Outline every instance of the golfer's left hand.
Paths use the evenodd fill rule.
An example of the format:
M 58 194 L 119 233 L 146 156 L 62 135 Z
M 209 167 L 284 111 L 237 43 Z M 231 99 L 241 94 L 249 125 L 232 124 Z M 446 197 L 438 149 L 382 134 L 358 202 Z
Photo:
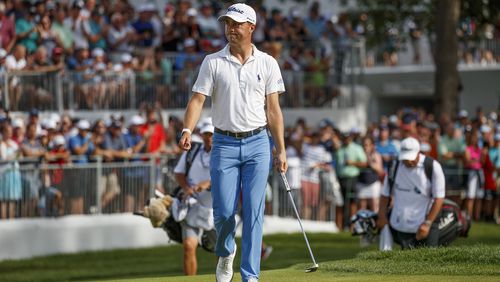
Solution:
M 276 151 L 274 155 L 274 165 L 277 170 L 284 173 L 287 171 L 288 167 L 287 161 L 286 158 L 286 151 L 281 151 L 283 152 Z
M 421 224 L 416 234 L 416 239 L 419 241 L 424 239 L 428 237 L 430 229 L 430 226 L 426 224 L 422 223 L 424 224 Z

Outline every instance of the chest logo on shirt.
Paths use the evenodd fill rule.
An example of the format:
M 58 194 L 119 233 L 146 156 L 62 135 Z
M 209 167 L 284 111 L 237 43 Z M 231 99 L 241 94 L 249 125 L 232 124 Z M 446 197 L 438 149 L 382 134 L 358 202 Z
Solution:
M 261 82 L 261 78 L 260 74 L 257 74 L 257 78 L 258 82 Z

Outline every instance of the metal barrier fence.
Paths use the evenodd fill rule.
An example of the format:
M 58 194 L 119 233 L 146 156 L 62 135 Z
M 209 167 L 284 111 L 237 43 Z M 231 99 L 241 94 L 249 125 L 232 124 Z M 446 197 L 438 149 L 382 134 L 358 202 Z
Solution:
M 173 156 L 137 155 L 132 159 L 121 162 L 108 163 L 99 158 L 95 158 L 89 163 L 52 164 L 42 163 L 34 159 L 22 159 L 18 161 L 4 161 L 0 163 L 0 218 L 31 217 L 37 216 L 50 217 L 72 214 L 84 214 L 129 212 L 142 209 L 146 200 L 154 196 L 154 189 L 162 187 L 166 193 L 171 193 L 177 185 L 173 171 L 178 158 Z M 321 181 L 317 198 L 308 203 L 302 201 L 303 193 L 301 188 L 291 190 L 301 216 L 314 220 L 335 221 L 336 194 L 333 190 L 332 180 L 327 172 L 320 172 Z M 266 207 L 265 214 L 283 217 L 294 217 L 292 207 L 280 176 L 273 171 L 268 180 L 269 186 L 266 192 Z M 480 177 L 480 172 L 445 167 L 446 196 L 456 201 L 460 206 L 466 197 L 469 177 Z M 344 197 L 344 218 L 349 219 L 349 204 L 356 201 L 356 190 L 351 190 Z

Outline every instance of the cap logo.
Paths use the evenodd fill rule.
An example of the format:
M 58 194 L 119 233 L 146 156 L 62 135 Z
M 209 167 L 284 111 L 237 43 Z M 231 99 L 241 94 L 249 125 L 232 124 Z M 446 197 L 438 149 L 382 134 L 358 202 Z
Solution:
M 237 7 L 229 7 L 227 11 L 228 12 L 232 12 L 230 11 L 235 12 L 236 12 L 240 14 L 242 14 L 245 12 L 241 10 L 236 8 Z

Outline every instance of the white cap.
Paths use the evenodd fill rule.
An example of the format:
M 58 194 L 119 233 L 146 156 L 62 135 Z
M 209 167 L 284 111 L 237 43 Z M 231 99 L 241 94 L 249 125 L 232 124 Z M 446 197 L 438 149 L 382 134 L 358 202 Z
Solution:
M 53 141 L 56 146 L 61 145 L 65 145 L 65 138 L 61 135 L 56 135 L 53 140 Z
M 90 123 L 86 120 L 81 120 L 77 123 L 76 127 L 79 129 L 84 130 L 88 130 L 90 127 Z
M 192 47 L 196 45 L 196 41 L 192 38 L 186 38 L 184 41 L 184 47 Z
M 498 133 L 494 135 L 494 141 L 500 141 L 500 133 Z
M 149 4 L 150 3 L 143 3 L 141 4 L 140 4 L 137 10 L 140 14 L 141 12 L 154 11 L 155 9 L 155 7 L 153 3 Z
M 57 122 L 53 120 L 49 119 L 51 120 L 47 120 L 44 124 L 45 129 L 53 129 L 53 130 L 57 129 Z
M 245 4 L 241 3 L 237 3 L 230 6 L 227 10 L 225 14 L 220 16 L 217 20 L 222 21 L 227 17 L 228 17 L 239 23 L 248 22 L 253 23 L 251 24 L 256 24 L 256 14 L 255 10 L 251 7 Z
M 13 128 L 19 128 L 24 127 L 24 120 L 20 118 L 16 118 L 12 120 L 11 124 Z
M 490 117 L 488 118 L 494 121 L 497 121 L 498 117 L 497 113 L 495 112 L 490 112 L 488 117 Z
M 133 58 L 132 57 L 129 53 L 124 53 L 123 55 L 122 53 L 120 60 L 121 58 L 121 62 L 126 63 L 131 62 Z
M 61 121 L 61 118 L 59 114 L 57 113 L 52 113 L 50 116 L 50 120 L 52 120 L 57 123 Z
M 145 123 L 145 119 L 142 117 L 138 115 L 134 115 L 130 120 L 130 124 L 133 125 L 143 125 Z
M 465 118 L 468 117 L 468 112 L 465 110 L 460 110 L 458 115 L 460 119 L 461 118 Z
M 398 122 L 398 117 L 395 115 L 391 115 L 389 118 L 390 123 L 395 124 Z
M 196 9 L 194 8 L 189 8 L 186 13 L 188 17 L 189 16 L 193 17 L 197 16 L 198 13 Z
M 408 137 L 401 142 L 401 148 L 399 158 L 399 160 L 410 160 L 412 161 L 416 159 L 420 151 L 420 145 L 418 141 L 418 140 L 412 137 Z
M 99 57 L 104 56 L 105 53 L 104 53 L 103 49 L 99 48 L 96 48 L 92 50 L 92 57 Z
M 422 143 L 420 147 L 420 151 L 424 153 L 427 153 L 431 151 L 431 146 L 427 143 Z
M 490 126 L 489 126 L 485 124 L 483 124 L 480 128 L 481 133 L 489 133 L 491 130 Z
M 207 133 L 212 133 L 213 135 L 214 131 L 214 126 L 211 124 L 206 124 L 200 129 L 200 133 L 202 134 Z
M 116 72 L 120 72 L 123 71 L 123 65 L 121 64 L 115 64 L 114 66 L 113 64 L 112 71 Z

